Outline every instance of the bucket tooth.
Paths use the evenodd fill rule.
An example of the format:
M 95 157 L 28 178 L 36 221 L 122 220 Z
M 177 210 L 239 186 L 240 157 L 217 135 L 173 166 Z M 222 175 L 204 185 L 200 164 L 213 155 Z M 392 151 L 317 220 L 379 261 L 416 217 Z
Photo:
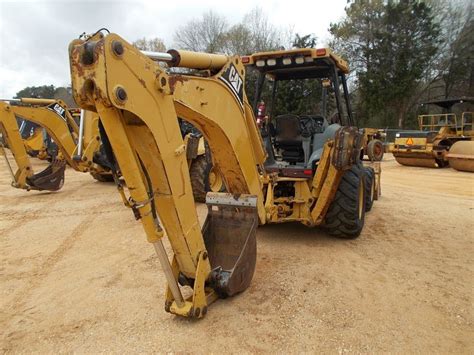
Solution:
M 257 204 L 257 197 L 252 195 L 241 195 L 236 197 L 228 193 L 208 193 L 206 199 L 208 207 L 208 214 L 203 229 L 203 235 L 212 270 L 209 280 L 210 285 L 222 299 L 231 296 L 243 291 L 249 287 L 254 273 L 256 262 L 256 229 L 258 225 Z

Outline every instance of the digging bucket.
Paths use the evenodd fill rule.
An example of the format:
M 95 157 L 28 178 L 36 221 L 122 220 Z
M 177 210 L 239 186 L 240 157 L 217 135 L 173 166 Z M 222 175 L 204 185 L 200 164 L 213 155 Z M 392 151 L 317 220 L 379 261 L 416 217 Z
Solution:
M 27 183 L 32 187 L 30 188 L 37 190 L 41 190 L 56 191 L 61 189 L 64 183 L 66 162 L 64 160 L 54 159 L 46 169 L 38 173 L 33 175 L 27 179 Z
M 257 197 L 252 195 L 241 195 L 237 198 L 228 193 L 208 193 L 206 199 L 208 207 L 208 214 L 203 229 L 203 235 L 212 270 L 209 281 L 212 287 L 221 298 L 232 296 L 243 291 L 249 287 L 254 273 L 256 261 L 256 229 L 258 225 L 257 204 Z

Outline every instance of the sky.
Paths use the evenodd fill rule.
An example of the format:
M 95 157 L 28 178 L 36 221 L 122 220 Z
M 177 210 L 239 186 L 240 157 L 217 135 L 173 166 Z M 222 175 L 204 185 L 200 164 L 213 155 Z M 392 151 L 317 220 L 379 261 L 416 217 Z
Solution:
M 335 22 L 343 17 L 346 0 L 315 0 L 311 1 L 269 0 L 252 1 L 248 0 L 227 1 L 217 0 L 174 1 L 132 0 L 125 1 L 57 0 L 42 1 L 0 0 L 0 98 L 5 99 L 11 98 L 24 87 L 45 85 L 66 86 L 70 83 L 67 49 L 70 41 L 76 38 L 83 32 L 92 33 L 103 27 L 118 34 L 130 42 L 143 37 L 151 38 L 158 37 L 163 39 L 167 48 L 173 48 L 173 34 L 181 25 L 194 18 L 198 18 L 205 12 L 212 10 L 218 14 L 224 16 L 231 25 L 240 22 L 245 14 L 258 5 L 265 13 L 273 25 L 292 29 L 294 33 L 307 34 L 314 33 L 319 39 L 318 45 L 323 46 L 329 37 L 327 30 L 331 22 Z

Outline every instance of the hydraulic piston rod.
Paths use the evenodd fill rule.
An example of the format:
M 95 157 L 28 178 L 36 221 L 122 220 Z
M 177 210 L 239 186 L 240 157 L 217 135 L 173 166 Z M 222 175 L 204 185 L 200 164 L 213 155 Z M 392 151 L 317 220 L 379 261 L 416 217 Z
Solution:
M 85 111 L 81 108 L 80 115 L 80 121 L 78 139 L 77 148 L 76 152 L 77 151 L 76 155 L 73 156 L 73 160 L 77 161 L 81 161 L 82 157 L 83 144 L 84 124 Z
M 175 278 L 168 259 L 167 254 L 160 239 L 159 241 L 153 243 L 154 248 L 157 255 L 162 268 L 164 272 L 170 288 L 172 294 L 178 307 L 184 307 L 184 300 L 176 279 Z
M 169 53 L 148 51 L 140 51 L 151 59 L 157 61 L 161 61 L 169 63 L 170 66 L 177 67 L 184 67 L 196 69 L 220 69 L 228 62 L 228 57 L 224 55 L 216 54 L 202 53 L 183 50 L 176 50 L 172 49 L 167 52 Z
M 169 62 L 173 61 L 173 58 L 171 54 L 163 52 L 143 51 L 140 52 L 145 55 L 151 59 L 157 61 Z
M 6 164 L 10 173 L 12 180 L 12 184 L 15 185 L 15 175 L 13 171 L 7 156 L 7 154 L 4 148 L 4 146 L 2 142 L 0 142 L 0 150 L 2 151 L 2 155 L 4 156 Z

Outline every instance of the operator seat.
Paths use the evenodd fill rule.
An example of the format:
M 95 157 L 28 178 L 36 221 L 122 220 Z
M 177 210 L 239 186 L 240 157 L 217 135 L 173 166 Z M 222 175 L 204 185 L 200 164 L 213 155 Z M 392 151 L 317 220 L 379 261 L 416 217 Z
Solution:
M 299 116 L 292 114 L 283 114 L 285 115 L 280 115 L 275 118 L 276 123 L 275 138 L 274 146 L 281 151 L 282 159 L 290 164 L 294 164 L 300 162 L 304 162 L 305 155 L 303 149 L 300 121 Z

